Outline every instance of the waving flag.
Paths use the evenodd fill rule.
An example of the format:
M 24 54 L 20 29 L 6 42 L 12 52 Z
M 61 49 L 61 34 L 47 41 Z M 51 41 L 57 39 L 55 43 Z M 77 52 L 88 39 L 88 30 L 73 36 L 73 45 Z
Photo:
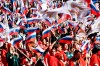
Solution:
M 62 38 L 58 41 L 61 43 L 70 44 L 72 44 L 72 40 L 73 40 L 72 36 L 66 36 Z
M 38 45 L 37 47 L 33 49 L 33 50 L 38 52 L 42 54 L 44 53 L 44 50 Z
M 0 23 L 0 32 L 3 32 L 4 30 L 4 24 L 2 23 Z
M 10 29 L 9 34 L 10 35 L 18 35 L 19 31 L 20 31 L 20 27 L 16 27 L 18 28 L 14 28 Z
M 4 38 L 0 37 L 0 42 L 5 42 Z
M 39 31 L 39 28 L 35 27 L 30 27 L 32 28 L 28 28 L 24 31 L 29 35 L 36 31 Z
M 93 4 L 90 4 L 91 9 L 91 13 L 97 16 L 99 16 L 99 10 L 97 10 Z
M 60 19 L 58 19 L 58 24 L 59 24 L 65 21 L 66 19 L 66 15 L 64 13 Z
M 70 22 L 68 22 L 68 26 L 70 27 L 74 27 L 74 23 Z
M 21 19 L 18 19 L 17 23 L 15 24 L 19 26 L 20 26 L 21 23 L 25 21 Z
M 89 8 L 90 6 L 91 0 L 85 0 L 86 3 Z
M 23 15 L 26 15 L 28 11 L 29 10 L 25 7 L 23 7 L 22 11 Z
M 92 0 L 87 1 L 89 0 L 86 0 L 86 1 L 88 5 L 89 8 L 90 6 L 91 10 L 91 14 L 97 15 L 95 16 L 98 17 L 100 16 L 100 11 L 96 9 L 95 5 L 94 5 Z
M 51 30 L 55 28 L 54 26 L 50 26 L 49 28 L 45 29 L 42 33 L 42 38 L 49 37 L 50 37 L 50 34 Z
M 8 13 L 11 14 L 12 13 L 7 7 L 3 7 L 2 10 L 4 13 Z
M 49 26 L 52 24 L 50 20 L 47 18 L 45 18 L 45 23 Z
M 38 21 L 42 19 L 38 18 L 28 18 L 27 21 L 28 24 L 32 24 L 34 21 Z
M 26 37 L 26 42 L 33 41 L 36 39 L 36 32 L 33 32 L 32 34 Z
M 90 42 L 89 40 L 86 40 L 82 42 L 82 45 L 80 49 L 82 51 L 88 52 L 90 48 L 90 44 L 89 46 Z
M 18 37 L 11 40 L 11 44 L 14 46 L 15 45 L 17 45 L 24 39 L 20 36 L 18 36 Z

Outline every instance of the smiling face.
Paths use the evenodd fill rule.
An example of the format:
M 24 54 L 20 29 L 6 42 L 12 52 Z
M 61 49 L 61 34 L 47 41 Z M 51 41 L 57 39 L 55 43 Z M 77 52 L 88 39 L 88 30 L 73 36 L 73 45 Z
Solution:
M 51 55 L 55 56 L 56 52 L 56 50 L 54 49 L 51 51 Z
M 59 45 L 57 49 L 57 51 L 61 51 L 62 49 L 63 48 Z

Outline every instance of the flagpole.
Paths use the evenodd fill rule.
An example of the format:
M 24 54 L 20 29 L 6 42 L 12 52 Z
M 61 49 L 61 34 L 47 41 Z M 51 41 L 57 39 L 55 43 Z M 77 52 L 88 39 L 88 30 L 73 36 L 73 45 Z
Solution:
M 31 60 L 28 56 L 24 54 L 21 50 L 14 46 L 17 50 L 21 53 L 29 60 Z

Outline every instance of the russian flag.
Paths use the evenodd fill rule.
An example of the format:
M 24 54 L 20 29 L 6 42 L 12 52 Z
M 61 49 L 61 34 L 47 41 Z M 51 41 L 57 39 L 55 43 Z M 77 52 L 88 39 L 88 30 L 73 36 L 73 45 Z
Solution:
M 54 27 L 52 26 L 46 29 L 42 32 L 42 38 L 49 37 L 50 37 L 50 33 L 52 28 Z
M 36 11 L 38 10 L 35 8 L 31 8 L 31 10 Z
M 19 31 L 20 31 L 20 27 L 16 27 L 18 28 L 14 28 L 10 29 L 9 34 L 10 35 L 18 35 Z
M 61 43 L 70 44 L 72 44 L 72 40 L 73 40 L 72 36 L 66 36 L 62 38 L 58 41 Z
M 98 18 L 100 14 L 99 11 L 100 10 L 97 10 L 95 6 L 91 0 L 90 9 L 91 7 L 91 13 L 97 16 Z
M 39 28 L 35 27 L 30 27 L 32 28 L 28 28 L 24 31 L 29 35 L 36 31 L 36 32 L 39 31 Z
M 45 19 L 45 23 L 49 26 L 52 24 L 50 20 L 46 18 Z
M 76 25 L 74 31 L 75 33 L 79 33 L 77 32 L 81 29 L 78 23 L 77 27 Z
M 82 45 L 80 49 L 82 51 L 86 51 L 84 50 L 88 51 L 89 49 L 89 45 L 90 41 L 88 40 L 86 40 L 82 42 Z
M 66 15 L 64 13 L 60 19 L 58 19 L 58 24 L 59 24 L 65 21 L 66 19 Z
M 36 39 L 36 32 L 33 32 L 32 34 L 26 37 L 26 42 L 33 41 Z
M 18 19 L 17 23 L 16 24 L 17 26 L 21 26 L 21 23 L 25 21 L 21 19 Z
M 27 21 L 28 24 L 32 24 L 34 21 L 38 21 L 42 19 L 38 18 L 28 18 Z
M 23 15 L 26 15 L 28 11 L 29 10 L 25 7 L 23 7 L 22 11 Z
M 44 50 L 38 45 L 37 47 L 32 50 L 35 50 L 40 53 L 43 54 L 44 52 Z
M 11 40 L 11 44 L 14 46 L 15 45 L 17 45 L 24 39 L 20 36 Z
M 3 32 L 4 30 L 4 24 L 2 23 L 0 23 L 0 32 Z
M 95 19 L 94 18 L 89 16 L 88 18 L 87 16 L 87 21 L 91 21 Z
M 5 13 L 7 13 L 11 14 L 12 13 L 7 7 L 3 7 L 2 11 Z
M 90 6 L 91 0 L 84 0 L 86 3 L 89 8 Z
M 72 22 L 68 22 L 68 26 L 71 27 L 75 26 L 74 25 Z
M 5 42 L 5 41 L 1 36 L 0 38 L 0 42 Z

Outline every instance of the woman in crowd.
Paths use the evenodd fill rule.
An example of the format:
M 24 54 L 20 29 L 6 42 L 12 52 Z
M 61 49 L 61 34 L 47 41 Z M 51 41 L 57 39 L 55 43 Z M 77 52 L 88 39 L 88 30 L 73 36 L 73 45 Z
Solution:
M 16 51 L 14 47 L 10 44 L 9 43 L 8 50 L 8 51 L 6 55 L 8 63 L 8 66 L 19 66 L 19 60 L 18 62 L 19 58 L 19 55 Z

